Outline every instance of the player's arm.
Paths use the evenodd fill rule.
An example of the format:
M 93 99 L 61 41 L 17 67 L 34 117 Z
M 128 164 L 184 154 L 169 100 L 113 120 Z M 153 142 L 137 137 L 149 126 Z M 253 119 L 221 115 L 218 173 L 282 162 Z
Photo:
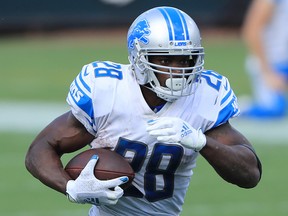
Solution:
M 222 178 L 229 182 L 237 185 L 244 188 L 250 188 L 255 187 L 258 183 L 261 177 L 261 164 L 249 141 L 239 132 L 232 127 L 228 122 L 224 124 L 219 126 L 206 132 L 206 144 L 200 152 L 201 154 L 210 164 Z
M 83 125 L 75 118 L 71 112 L 68 112 L 53 120 L 47 127 L 42 130 L 32 143 L 27 153 L 26 157 L 25 164 L 29 172 L 35 177 L 48 186 L 66 195 L 66 187 L 67 181 L 71 179 L 64 170 L 60 158 L 63 154 L 75 151 L 82 148 L 88 144 L 92 141 L 94 137 L 89 133 L 87 131 Z

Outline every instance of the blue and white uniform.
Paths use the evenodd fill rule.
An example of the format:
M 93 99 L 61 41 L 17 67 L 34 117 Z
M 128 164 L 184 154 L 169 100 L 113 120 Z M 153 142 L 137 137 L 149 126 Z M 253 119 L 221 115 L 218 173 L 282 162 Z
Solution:
M 67 99 L 74 115 L 95 138 L 91 144 L 91 148 L 100 148 L 109 147 L 129 160 L 135 172 L 135 177 L 132 187 L 126 191 L 124 196 L 120 198 L 116 205 L 91 207 L 89 216 L 104 215 L 141 215 L 168 216 L 180 214 L 184 200 L 196 162 L 198 152 L 185 148 L 179 144 L 160 143 L 146 132 L 147 121 L 159 117 L 178 117 L 187 122 L 195 128 L 201 128 L 203 132 L 220 125 L 239 114 L 237 99 L 230 86 L 227 78 L 213 71 L 203 71 L 196 92 L 189 96 L 180 98 L 172 103 L 167 102 L 161 110 L 155 113 L 147 104 L 142 94 L 130 65 L 119 64 L 108 62 L 94 62 L 83 67 L 81 72 L 72 83 Z

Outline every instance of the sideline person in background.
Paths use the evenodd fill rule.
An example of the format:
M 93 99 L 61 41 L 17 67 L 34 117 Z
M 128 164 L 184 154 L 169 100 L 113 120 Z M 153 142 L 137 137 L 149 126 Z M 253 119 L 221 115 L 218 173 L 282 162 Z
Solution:
M 285 116 L 287 107 L 286 94 L 288 75 L 288 0 L 254 0 L 251 4 L 245 19 L 242 30 L 244 42 L 246 43 L 248 49 L 249 55 L 246 60 L 246 70 L 250 77 L 252 86 L 253 98 L 251 103 L 246 107 L 241 107 L 243 116 L 258 118 L 268 118 L 281 117 Z
M 204 70 L 204 49 L 201 45 L 201 39 L 199 29 L 191 17 L 176 8 L 168 7 L 157 7 L 144 12 L 133 22 L 128 32 L 127 45 L 130 64 L 123 64 L 107 61 L 96 61 L 84 66 L 71 85 L 67 100 L 71 110 L 57 118 L 44 129 L 33 141 L 26 155 L 26 167 L 35 177 L 48 186 L 66 195 L 71 202 L 92 204 L 89 216 L 108 215 L 133 215 L 176 216 L 181 213 L 184 200 L 196 163 L 197 157 L 201 154 L 224 180 L 243 188 L 254 188 L 261 179 L 261 164 L 250 142 L 239 132 L 230 125 L 229 120 L 239 115 L 237 100 L 227 78 L 211 70 Z M 88 145 L 94 148 L 110 148 L 129 160 L 135 172 L 135 177 L 131 186 L 123 191 L 119 186 L 127 181 L 126 177 L 100 182 L 93 174 L 93 169 L 98 160 L 97 156 L 92 157 L 82 173 L 76 180 L 72 180 L 63 168 L 60 156 L 80 149 Z

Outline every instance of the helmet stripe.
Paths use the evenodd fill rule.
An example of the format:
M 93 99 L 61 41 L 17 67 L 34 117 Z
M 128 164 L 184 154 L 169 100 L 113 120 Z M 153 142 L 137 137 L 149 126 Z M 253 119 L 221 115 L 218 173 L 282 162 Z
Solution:
M 182 21 L 183 25 L 183 26 L 185 33 L 184 35 L 186 36 L 186 40 L 190 40 L 189 34 L 188 27 L 186 20 L 184 17 L 184 15 L 182 13 L 178 12 Z
M 169 40 L 174 40 L 178 41 L 189 40 L 189 37 L 187 24 L 183 14 L 172 8 L 167 8 L 160 8 L 159 9 L 163 16 L 166 22 L 168 28 L 169 36 Z
M 159 8 L 159 9 L 163 16 L 166 22 L 168 30 L 169 36 L 169 40 L 173 40 L 173 36 L 171 27 L 171 23 L 167 14 L 166 11 L 165 12 L 163 8 Z

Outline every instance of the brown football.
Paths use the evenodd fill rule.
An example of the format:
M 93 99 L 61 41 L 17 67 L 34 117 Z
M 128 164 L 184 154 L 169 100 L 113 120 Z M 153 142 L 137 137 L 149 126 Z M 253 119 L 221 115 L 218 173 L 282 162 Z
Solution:
M 102 180 L 107 180 L 123 176 L 127 176 L 130 180 L 128 182 L 120 186 L 124 189 L 130 185 L 134 178 L 134 172 L 132 168 L 128 162 L 125 158 L 113 151 L 106 149 L 102 149 L 92 149 L 86 150 L 78 154 L 69 161 L 65 167 L 66 172 L 69 174 L 72 179 L 76 179 L 80 174 L 80 173 L 93 155 L 98 155 L 99 158 L 96 165 L 94 169 L 94 174 L 97 179 Z

